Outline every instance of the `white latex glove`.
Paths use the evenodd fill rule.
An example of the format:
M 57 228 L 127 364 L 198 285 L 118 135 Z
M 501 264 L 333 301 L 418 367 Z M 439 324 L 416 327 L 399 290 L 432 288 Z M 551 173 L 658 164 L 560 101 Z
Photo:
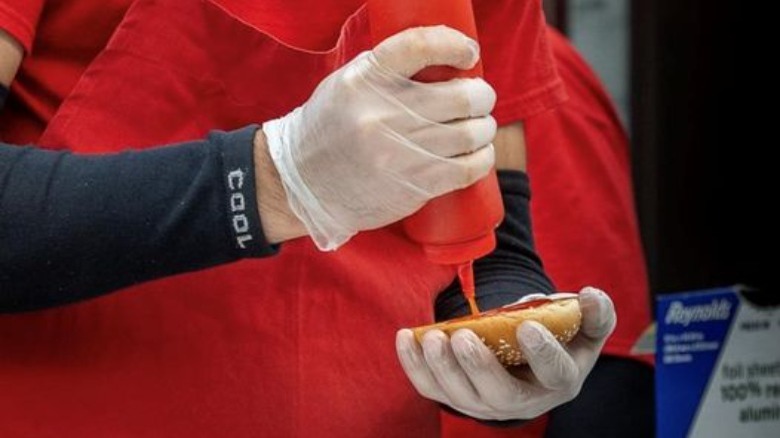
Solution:
M 453 334 L 451 340 L 439 329 L 426 333 L 421 346 L 415 341 L 412 331 L 405 329 L 398 332 L 396 342 L 399 359 L 410 381 L 422 396 L 448 405 L 472 417 L 492 420 L 531 419 L 571 400 L 578 394 L 585 379 L 594 365 L 606 340 L 615 328 L 616 320 L 613 304 L 605 292 L 592 288 L 584 288 L 579 295 L 583 319 L 580 333 L 564 348 L 543 325 L 533 322 L 525 322 L 517 330 L 518 342 L 529 364 L 517 377 L 509 373 L 471 330 L 462 329 Z
M 413 213 L 432 198 L 470 185 L 486 175 L 495 161 L 491 143 L 496 133 L 496 121 L 490 116 L 496 97 L 492 88 L 482 79 L 463 79 L 427 84 L 409 80 L 415 73 L 429 65 L 447 65 L 462 69 L 471 68 L 479 58 L 477 43 L 459 32 L 442 26 L 406 30 L 385 40 L 372 51 L 362 53 L 349 63 L 323 80 L 306 103 L 282 118 L 265 123 L 263 129 L 272 159 L 280 175 L 291 209 L 302 222 L 320 250 L 334 250 L 359 231 L 378 228 L 397 221 Z

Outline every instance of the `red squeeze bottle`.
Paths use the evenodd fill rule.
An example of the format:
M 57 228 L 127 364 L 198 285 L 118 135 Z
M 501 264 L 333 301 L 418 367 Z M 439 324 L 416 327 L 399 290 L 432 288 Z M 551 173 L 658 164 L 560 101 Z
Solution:
M 496 244 L 494 231 L 503 218 L 504 211 L 495 169 L 491 171 L 488 175 L 471 186 L 431 200 L 420 211 L 402 221 L 404 229 L 410 239 L 420 244 L 429 260 L 439 264 L 457 265 L 459 278 L 465 295 L 469 302 L 472 313 L 478 313 L 474 296 L 473 260 L 492 252 Z M 367 4 L 373 43 L 377 44 L 394 34 L 411 27 L 445 25 L 458 30 L 477 41 L 477 33 L 471 0 L 369 0 Z M 428 67 L 414 76 L 414 80 L 425 82 L 445 81 L 454 78 L 464 77 L 469 78 L 483 76 L 481 60 L 471 70 L 461 70 L 447 66 Z

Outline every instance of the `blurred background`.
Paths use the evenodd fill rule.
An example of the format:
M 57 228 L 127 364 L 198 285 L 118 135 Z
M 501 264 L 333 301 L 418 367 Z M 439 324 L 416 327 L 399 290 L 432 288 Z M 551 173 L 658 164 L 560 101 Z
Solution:
M 756 37 L 762 11 L 752 2 L 740 2 L 685 0 L 544 0 L 548 21 L 566 34 L 594 68 L 611 93 L 630 136 L 637 207 L 653 293 L 666 293 L 741 283 L 766 289 L 772 255 L 770 207 L 778 197 L 771 190 L 770 178 L 772 171 L 767 152 L 775 146 L 773 115 L 756 102 L 771 102 L 772 80 L 765 80 L 771 71 L 761 59 L 775 52 L 760 50 L 768 41 Z

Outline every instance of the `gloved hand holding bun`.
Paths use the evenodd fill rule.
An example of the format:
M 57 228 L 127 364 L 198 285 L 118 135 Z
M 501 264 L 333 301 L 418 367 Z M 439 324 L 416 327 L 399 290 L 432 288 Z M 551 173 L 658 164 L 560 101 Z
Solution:
M 516 341 L 526 365 L 521 368 L 507 368 L 497 357 L 495 348 L 488 348 L 474 332 L 465 328 L 457 330 L 449 337 L 439 329 L 426 330 L 419 344 L 412 330 L 404 329 L 397 333 L 396 346 L 401 364 L 409 379 L 421 395 L 444 404 L 475 418 L 491 420 L 530 419 L 574 398 L 579 392 L 585 379 L 595 363 L 606 340 L 615 328 L 616 317 L 612 301 L 603 291 L 588 287 L 579 292 L 578 300 L 582 318 L 578 333 L 565 345 L 542 324 L 532 321 L 521 322 L 516 330 Z M 567 319 L 572 314 L 566 310 Z M 536 299 L 536 295 L 525 299 Z

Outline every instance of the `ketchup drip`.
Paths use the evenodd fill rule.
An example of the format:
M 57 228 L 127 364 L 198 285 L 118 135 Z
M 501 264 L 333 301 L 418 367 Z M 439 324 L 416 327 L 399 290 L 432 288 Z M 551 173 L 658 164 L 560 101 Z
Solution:
M 478 315 L 480 312 L 475 299 L 475 290 L 473 270 L 473 260 L 472 260 L 465 263 L 458 265 L 458 276 L 462 289 L 462 291 L 468 303 L 472 315 Z

